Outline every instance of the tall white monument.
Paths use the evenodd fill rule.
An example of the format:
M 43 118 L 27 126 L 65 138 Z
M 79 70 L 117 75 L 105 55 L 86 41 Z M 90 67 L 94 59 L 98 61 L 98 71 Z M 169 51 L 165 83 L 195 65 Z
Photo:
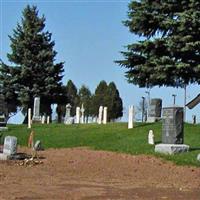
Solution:
M 38 123 L 41 122 L 40 109 L 40 97 L 36 97 L 34 98 L 34 102 L 33 115 L 32 122 Z
M 98 124 L 102 124 L 103 110 L 103 106 L 100 106 L 99 109 L 99 115 L 98 120 Z
M 107 107 L 104 107 L 103 110 L 103 124 L 107 124 Z
M 129 109 L 128 122 L 128 129 L 132 129 L 133 127 L 134 113 L 134 107 L 132 104 L 130 107 L 129 105 Z
M 83 104 L 82 105 L 80 110 L 81 112 L 81 122 L 82 124 L 86 121 L 83 120 L 85 119 L 84 114 L 85 110 Z
M 28 111 L 28 127 L 30 130 L 31 126 L 31 108 L 29 108 Z
M 76 107 L 76 123 L 78 123 L 79 125 L 80 121 L 80 107 Z

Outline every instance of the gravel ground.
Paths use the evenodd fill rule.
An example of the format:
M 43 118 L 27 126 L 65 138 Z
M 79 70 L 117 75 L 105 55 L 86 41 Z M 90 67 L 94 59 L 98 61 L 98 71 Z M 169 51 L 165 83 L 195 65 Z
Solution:
M 64 199 L 82 200 L 115 199 L 145 200 L 149 199 L 188 200 L 200 200 L 200 168 L 181 166 L 177 166 L 169 162 L 150 156 L 143 155 L 135 156 L 111 152 L 99 151 L 95 151 L 84 148 L 74 148 L 72 149 L 50 149 L 39 152 L 41 164 L 22 166 L 20 165 L 21 161 L 0 161 L 0 200 L 11 200 L 9 199 L 26 200 L 32 199 L 36 200 L 47 199 L 65 200 Z M 19 152 L 25 152 L 30 154 L 30 150 L 26 148 L 21 148 Z

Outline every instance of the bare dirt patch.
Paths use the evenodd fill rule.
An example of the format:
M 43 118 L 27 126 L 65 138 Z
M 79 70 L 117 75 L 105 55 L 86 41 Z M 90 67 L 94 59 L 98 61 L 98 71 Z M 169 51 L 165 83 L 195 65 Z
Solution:
M 7 200 L 14 199 L 18 200 L 37 199 L 56 199 L 60 200 L 67 199 L 87 199 L 91 200 L 106 199 L 153 199 L 200 200 L 200 168 L 176 166 L 172 163 L 149 156 L 135 156 L 110 152 L 90 150 L 86 148 L 74 148 L 72 149 L 50 149 L 40 152 L 39 155 L 45 159 L 42 159 L 43 164 L 32 166 L 19 166 L 19 161 L 0 161 L 0 200 Z M 28 149 L 22 148 L 19 152 L 26 152 L 30 153 Z

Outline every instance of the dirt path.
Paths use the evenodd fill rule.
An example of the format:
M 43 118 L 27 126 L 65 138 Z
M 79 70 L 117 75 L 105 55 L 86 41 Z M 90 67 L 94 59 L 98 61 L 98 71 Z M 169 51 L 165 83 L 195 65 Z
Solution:
M 48 199 L 54 199 L 58 200 L 69 199 L 87 199 L 91 200 L 106 199 L 144 199 L 193 200 L 200 200 L 200 168 L 190 167 L 184 167 L 176 166 L 171 163 L 149 156 L 134 156 L 109 152 L 99 151 L 93 151 L 86 148 L 75 148 L 73 149 L 51 149 L 38 153 L 42 158 L 43 164 L 30 167 L 19 166 L 18 162 L 10 161 L 0 161 L 0 200 L 8 200 L 12 199 L 23 200 L 35 199 L 33 200 Z M 21 152 L 27 152 L 27 149 L 21 149 Z

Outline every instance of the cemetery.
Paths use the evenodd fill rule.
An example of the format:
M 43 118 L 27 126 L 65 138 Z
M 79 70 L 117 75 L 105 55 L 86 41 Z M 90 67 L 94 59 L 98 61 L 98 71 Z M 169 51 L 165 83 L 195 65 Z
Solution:
M 127 20 L 122 22 L 134 36 L 133 43 L 124 46 L 125 50 L 120 51 L 121 58 L 114 59 L 108 52 L 118 45 L 117 41 L 124 35 L 123 30 L 117 37 L 107 36 L 112 30 L 116 33 L 120 28 L 115 29 L 114 23 L 108 22 L 107 28 L 101 26 L 103 19 L 97 19 L 94 14 L 95 24 L 100 25 L 101 32 L 96 25 L 94 31 L 89 22 L 91 17 L 86 19 L 81 14 L 88 13 L 86 9 L 98 8 L 95 12 L 99 11 L 99 5 L 103 5 L 104 12 L 111 2 L 99 2 L 95 5 L 91 2 L 60 2 L 51 10 L 51 2 L 43 2 L 43 9 L 53 16 L 61 15 L 63 19 L 55 25 L 63 25 L 54 29 L 60 40 L 56 47 L 51 33 L 46 26 L 46 18 L 35 5 L 26 5 L 22 13 L 21 19 L 13 30 L 8 36 L 10 48 L 0 60 L 0 200 L 27 199 L 140 199 L 200 200 L 200 126 L 198 113 L 194 112 L 191 116 L 192 122 L 187 120 L 186 111 L 194 109 L 200 102 L 200 93 L 194 98 L 197 92 L 187 95 L 188 87 L 200 84 L 199 51 L 199 19 L 200 2 L 195 1 L 137 1 L 131 0 L 128 5 Z M 129 87 L 119 80 L 112 68 L 113 64 L 123 68 L 125 84 L 129 83 L 133 87 Z M 80 26 L 79 22 L 83 18 L 89 24 L 82 24 L 88 30 L 85 35 L 82 29 L 72 33 L 70 31 Z M 66 5 L 76 10 L 77 17 L 72 17 Z M 13 7 L 2 0 L 1 8 Z M 54 47 L 65 52 L 60 56 L 56 58 L 57 52 Z M 184 93 L 176 102 L 178 95 L 178 90 L 183 89 Z M 63 37 L 66 33 L 63 26 L 70 32 L 70 37 Z M 111 14 L 120 14 L 119 10 L 112 9 Z M 69 54 L 64 48 L 68 48 L 76 54 Z M 69 77 L 74 78 L 78 83 L 78 88 Z M 21 117 L 21 123 L 12 122 L 13 117 L 18 121 Z M 66 21 L 74 25 L 70 29 L 67 25 Z M 169 100 L 168 96 L 173 97 L 173 105 Z M 116 2 L 112 2 L 119 6 L 118 9 L 123 8 Z M 91 92 L 87 84 L 94 89 Z M 175 94 L 172 88 L 178 88 Z M 64 14 L 60 11 L 65 7 Z M 165 88 L 171 88 L 165 93 Z M 70 47 L 64 47 L 67 43 Z M 86 53 L 91 54 L 88 58 Z M 102 13 L 97 15 L 103 17 Z M 26 1 L 19 5 L 24 5 Z M 60 58 L 64 60 L 59 62 Z

